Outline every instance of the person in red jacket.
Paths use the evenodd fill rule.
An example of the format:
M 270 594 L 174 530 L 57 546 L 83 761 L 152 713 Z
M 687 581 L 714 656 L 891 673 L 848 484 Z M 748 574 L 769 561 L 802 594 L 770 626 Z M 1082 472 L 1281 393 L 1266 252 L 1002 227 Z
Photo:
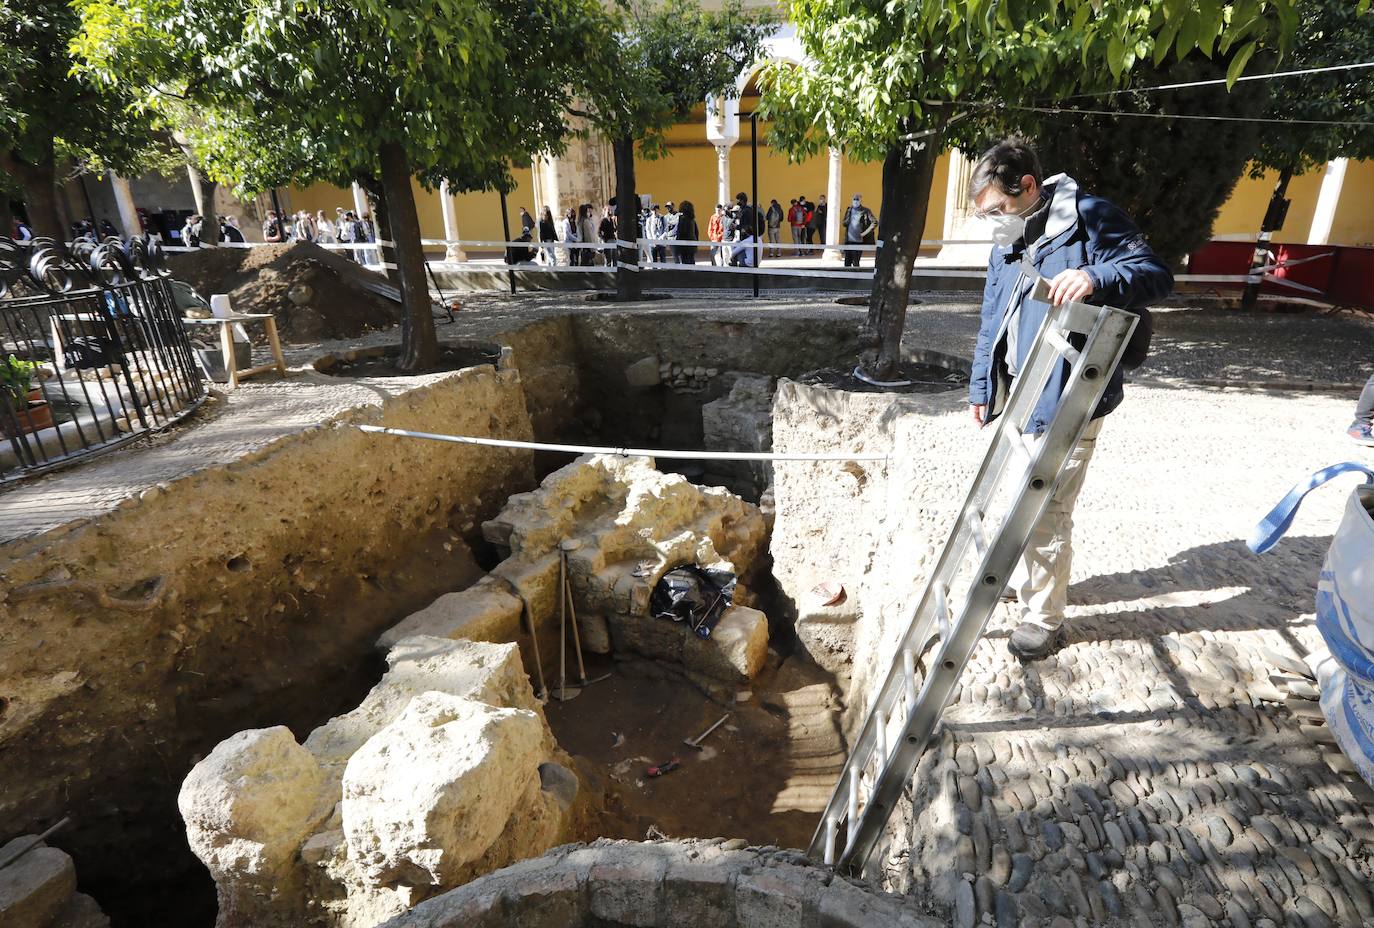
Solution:
M 801 245 L 805 242 L 806 222 L 806 211 L 799 199 L 791 199 L 787 217 L 791 230 L 792 241 L 794 245 Z M 800 254 L 802 249 L 797 249 L 795 253 Z
M 708 223 L 708 239 L 714 243 L 721 243 L 724 238 L 724 204 L 717 204 L 715 210 Z M 712 246 L 712 265 L 722 265 L 726 264 L 724 247 L 718 244 Z

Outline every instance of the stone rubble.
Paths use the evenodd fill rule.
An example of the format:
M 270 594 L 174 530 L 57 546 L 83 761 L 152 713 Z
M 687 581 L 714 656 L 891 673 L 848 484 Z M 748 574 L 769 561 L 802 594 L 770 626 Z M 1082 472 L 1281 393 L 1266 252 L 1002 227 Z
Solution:
M 64 851 L 41 842 L 0 870 L 0 925 L 4 928 L 108 928 L 110 922 L 93 898 L 77 891 L 77 880 L 73 860 Z M 23 835 L 0 846 L 0 861 L 6 861 L 22 847 L 30 846 L 36 835 Z
M 186 777 L 179 800 L 192 848 L 214 876 L 220 901 L 217 926 L 326 926 L 369 928 L 427 897 L 578 835 L 588 804 L 567 755 L 557 748 L 513 645 L 420 636 L 400 639 L 388 654 L 389 670 L 358 707 L 327 722 L 298 745 L 285 727 L 244 731 L 222 742 Z
M 387 649 L 398 637 L 415 634 L 522 643 L 532 672 L 533 649 L 527 647 L 530 623 L 537 629 L 546 678 L 552 682 L 558 655 L 560 544 L 567 553 L 567 571 L 584 646 L 590 652 L 665 662 L 708 692 L 752 679 L 762 669 L 768 646 L 768 618 L 754 608 L 751 589 L 767 530 L 760 510 L 720 487 L 699 487 L 680 475 L 660 473 L 649 459 L 589 454 L 548 475 L 537 490 L 512 496 L 498 515 L 483 524 L 483 537 L 509 555 L 486 577 L 466 590 L 446 595 L 383 635 L 377 646 Z M 710 638 L 700 639 L 683 626 L 649 616 L 650 591 L 665 572 L 686 563 L 728 571 L 739 577 L 732 607 L 725 612 Z

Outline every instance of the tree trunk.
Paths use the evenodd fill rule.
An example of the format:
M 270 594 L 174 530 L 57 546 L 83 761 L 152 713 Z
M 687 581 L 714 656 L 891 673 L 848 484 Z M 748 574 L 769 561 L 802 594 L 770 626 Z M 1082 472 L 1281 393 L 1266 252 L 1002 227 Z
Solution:
M 626 270 L 623 265 L 639 266 L 639 249 L 636 243 L 639 236 L 638 219 L 638 200 L 635 177 L 634 140 L 632 136 L 626 135 L 613 141 L 612 145 L 616 174 L 616 194 L 617 236 L 619 240 L 632 243 L 632 247 L 618 246 L 616 250 L 618 269 L 616 275 L 617 301 L 638 301 L 642 296 L 642 271 Z
M 218 219 L 215 214 L 214 199 L 217 186 L 217 182 L 206 176 L 191 160 L 187 161 L 187 172 L 190 180 L 197 213 L 202 216 L 202 229 L 200 239 L 203 245 L 213 246 L 219 243 Z
M 424 264 L 419 221 L 411 183 L 411 173 L 406 151 L 398 141 L 381 144 L 379 152 L 384 196 L 386 201 L 392 246 L 391 263 L 398 265 L 403 303 L 402 353 L 398 367 L 408 371 L 423 371 L 437 367 L 439 352 Z M 383 262 L 387 262 L 387 249 L 382 249 Z
M 944 115 L 936 112 L 932 134 L 915 140 L 896 141 L 889 149 L 883 165 L 881 212 L 879 218 L 878 240 L 882 243 L 877 255 L 865 333 L 868 344 L 861 353 L 861 365 L 867 374 L 877 380 L 894 379 L 901 360 L 901 345 L 908 305 L 912 268 L 922 240 L 935 164 L 942 149 Z M 902 134 L 911 134 L 915 127 L 905 123 Z
M 8 237 L 14 235 L 14 215 L 9 193 L 0 188 L 0 235 Z
M 1272 232 L 1281 230 L 1287 210 L 1285 195 L 1293 173 L 1293 167 L 1286 167 L 1281 172 L 1265 214 L 1252 256 L 1250 270 L 1251 274 L 1267 263 L 1269 258 L 1268 245 Z M 1255 308 L 1262 283 L 1247 283 L 1242 296 L 1241 309 L 1249 311 Z
M 59 209 L 56 186 L 56 165 L 53 144 L 49 139 L 37 162 L 25 162 L 8 151 L 4 158 L 3 168 L 18 180 L 22 190 L 22 195 L 30 227 L 35 237 L 42 236 L 50 237 L 59 242 L 67 242 L 69 235 L 63 225 Z

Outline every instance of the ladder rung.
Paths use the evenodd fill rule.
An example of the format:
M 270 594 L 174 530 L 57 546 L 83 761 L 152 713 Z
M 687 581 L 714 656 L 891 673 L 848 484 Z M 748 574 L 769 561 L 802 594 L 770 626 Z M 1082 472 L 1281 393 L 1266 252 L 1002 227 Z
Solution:
M 902 654 L 903 666 L 905 681 L 906 706 L 908 714 L 915 707 L 916 701 L 915 670 L 915 652 L 911 649 L 905 649 Z
M 969 514 L 970 535 L 976 551 L 980 558 L 986 554 L 987 548 L 987 540 L 983 522 L 982 513 L 975 511 Z
M 935 595 L 936 599 L 935 606 L 935 616 L 941 639 L 947 638 L 950 626 L 950 615 L 948 605 L 948 590 L 942 583 L 936 586 Z
M 1046 328 L 1044 335 L 1045 339 L 1052 347 L 1072 365 L 1079 359 L 1080 353 L 1077 349 L 1073 348 L 1060 332 L 1053 328 Z
M 824 862 L 827 865 L 833 865 L 835 860 L 835 848 L 838 829 L 838 824 L 833 816 L 826 818 L 825 827 L 825 839 Z

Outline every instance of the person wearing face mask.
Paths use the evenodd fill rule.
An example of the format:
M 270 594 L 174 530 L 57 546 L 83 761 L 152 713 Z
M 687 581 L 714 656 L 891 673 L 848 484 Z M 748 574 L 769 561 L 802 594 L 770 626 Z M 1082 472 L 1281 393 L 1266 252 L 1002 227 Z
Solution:
M 871 210 L 861 204 L 861 194 L 855 193 L 842 219 L 842 224 L 846 245 L 874 244 L 874 233 L 877 226 L 877 222 Z M 861 250 L 844 250 L 844 267 L 860 267 Z
M 970 379 L 969 400 L 974 421 L 981 427 L 1000 415 L 1015 377 L 1025 364 L 1036 335 L 1052 303 L 1089 302 L 1143 313 L 1146 306 L 1167 296 L 1174 284 L 1171 270 L 1155 256 L 1139 229 L 1120 208 L 1083 190 L 1066 173 L 1043 179 L 1037 155 L 1026 140 L 1014 136 L 990 148 L 973 167 L 968 192 L 978 218 L 991 222 L 993 240 Z M 1023 618 L 1008 640 L 1009 651 L 1023 660 L 1040 660 L 1057 650 L 1065 641 L 1063 626 L 1072 555 L 1072 511 L 1104 419 L 1123 399 L 1122 372 L 1114 369 L 1100 404 L 1071 457 L 1040 522 L 1035 527 L 1007 590 L 1022 604 Z M 1027 424 L 1028 434 L 1043 434 L 1064 390 L 1067 375 L 1063 365 L 1055 369 Z M 1029 298 L 1038 278 L 1048 279 L 1050 304 Z

